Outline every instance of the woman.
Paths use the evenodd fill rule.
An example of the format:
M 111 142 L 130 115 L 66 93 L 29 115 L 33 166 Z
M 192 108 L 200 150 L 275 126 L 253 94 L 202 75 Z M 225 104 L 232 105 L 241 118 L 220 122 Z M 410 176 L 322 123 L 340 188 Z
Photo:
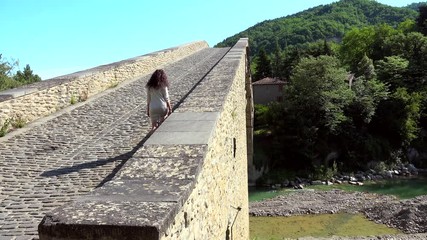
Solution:
M 152 125 L 152 130 L 156 129 L 160 124 L 171 112 L 171 108 L 168 91 L 169 84 L 167 78 L 166 74 L 163 69 L 159 69 L 154 72 L 149 80 L 146 85 L 147 93 L 147 115 L 150 117 Z

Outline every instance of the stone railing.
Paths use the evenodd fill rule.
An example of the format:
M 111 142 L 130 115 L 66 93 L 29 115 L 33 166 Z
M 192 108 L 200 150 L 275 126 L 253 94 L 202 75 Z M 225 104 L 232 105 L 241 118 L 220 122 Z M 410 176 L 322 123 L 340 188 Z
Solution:
M 250 84 L 247 60 L 248 39 L 241 39 L 225 56 L 195 87 L 164 123 L 153 133 L 139 150 L 133 155 L 111 181 L 87 195 L 68 205 L 61 207 L 46 215 L 39 226 L 39 236 L 41 240 L 56 239 L 243 239 L 249 239 L 247 162 L 248 152 L 247 124 L 253 119 L 248 119 L 252 99 L 247 97 L 247 88 Z
M 54 78 L 17 88 L 0 92 L 0 127 L 4 124 L 6 120 L 16 120 L 23 121 L 27 123 L 48 115 L 75 103 L 83 101 L 94 95 L 116 86 L 124 81 L 133 79 L 142 75 L 148 74 L 165 64 L 176 61 L 197 51 L 209 45 L 204 41 L 199 41 L 155 52 L 145 55 L 75 73 Z

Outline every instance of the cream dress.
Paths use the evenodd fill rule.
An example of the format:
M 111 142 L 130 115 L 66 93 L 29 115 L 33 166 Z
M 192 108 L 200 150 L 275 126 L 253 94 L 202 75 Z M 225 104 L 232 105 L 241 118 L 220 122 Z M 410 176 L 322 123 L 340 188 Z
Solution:
M 169 101 L 168 87 L 163 87 L 165 88 L 154 89 L 156 88 L 147 88 L 147 101 L 149 105 L 149 112 L 152 123 L 156 122 L 159 123 L 164 120 L 164 118 L 168 112 L 168 109 L 167 104 Z

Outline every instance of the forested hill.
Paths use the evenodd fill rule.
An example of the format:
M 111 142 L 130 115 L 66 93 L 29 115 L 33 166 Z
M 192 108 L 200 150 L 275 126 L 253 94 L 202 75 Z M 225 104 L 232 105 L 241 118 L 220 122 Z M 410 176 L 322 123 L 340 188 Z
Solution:
M 267 53 L 271 53 L 276 47 L 276 39 L 282 50 L 287 46 L 301 43 L 312 42 L 319 40 L 340 40 L 346 31 L 354 27 L 360 27 L 385 23 L 394 26 L 407 19 L 415 19 L 417 16 L 417 11 L 409 7 L 394 7 L 382 4 L 372 0 L 342 0 L 331 4 L 322 5 L 300 12 L 296 14 L 271 20 L 267 20 L 257 24 L 217 44 L 216 47 L 232 46 L 240 37 L 249 37 L 252 55 L 258 52 L 259 47 L 263 46 Z

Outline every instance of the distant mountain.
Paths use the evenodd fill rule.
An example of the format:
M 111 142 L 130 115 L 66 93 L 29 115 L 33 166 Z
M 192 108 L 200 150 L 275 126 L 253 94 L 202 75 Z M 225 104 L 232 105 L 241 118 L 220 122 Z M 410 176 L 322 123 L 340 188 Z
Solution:
M 352 28 L 386 23 L 392 26 L 396 26 L 401 22 L 407 19 L 416 19 L 418 12 L 414 10 L 415 6 L 401 7 L 393 7 L 379 3 L 374 0 L 342 0 L 338 2 L 326 5 L 322 5 L 291 15 L 271 20 L 267 20 L 257 24 L 233 36 L 229 37 L 215 46 L 220 47 L 231 46 L 236 43 L 239 38 L 244 37 L 249 37 L 250 44 L 252 55 L 258 51 L 259 47 L 263 46 L 267 53 L 271 53 L 275 48 L 277 42 L 282 49 L 286 46 L 326 39 L 340 41 L 346 31 Z

